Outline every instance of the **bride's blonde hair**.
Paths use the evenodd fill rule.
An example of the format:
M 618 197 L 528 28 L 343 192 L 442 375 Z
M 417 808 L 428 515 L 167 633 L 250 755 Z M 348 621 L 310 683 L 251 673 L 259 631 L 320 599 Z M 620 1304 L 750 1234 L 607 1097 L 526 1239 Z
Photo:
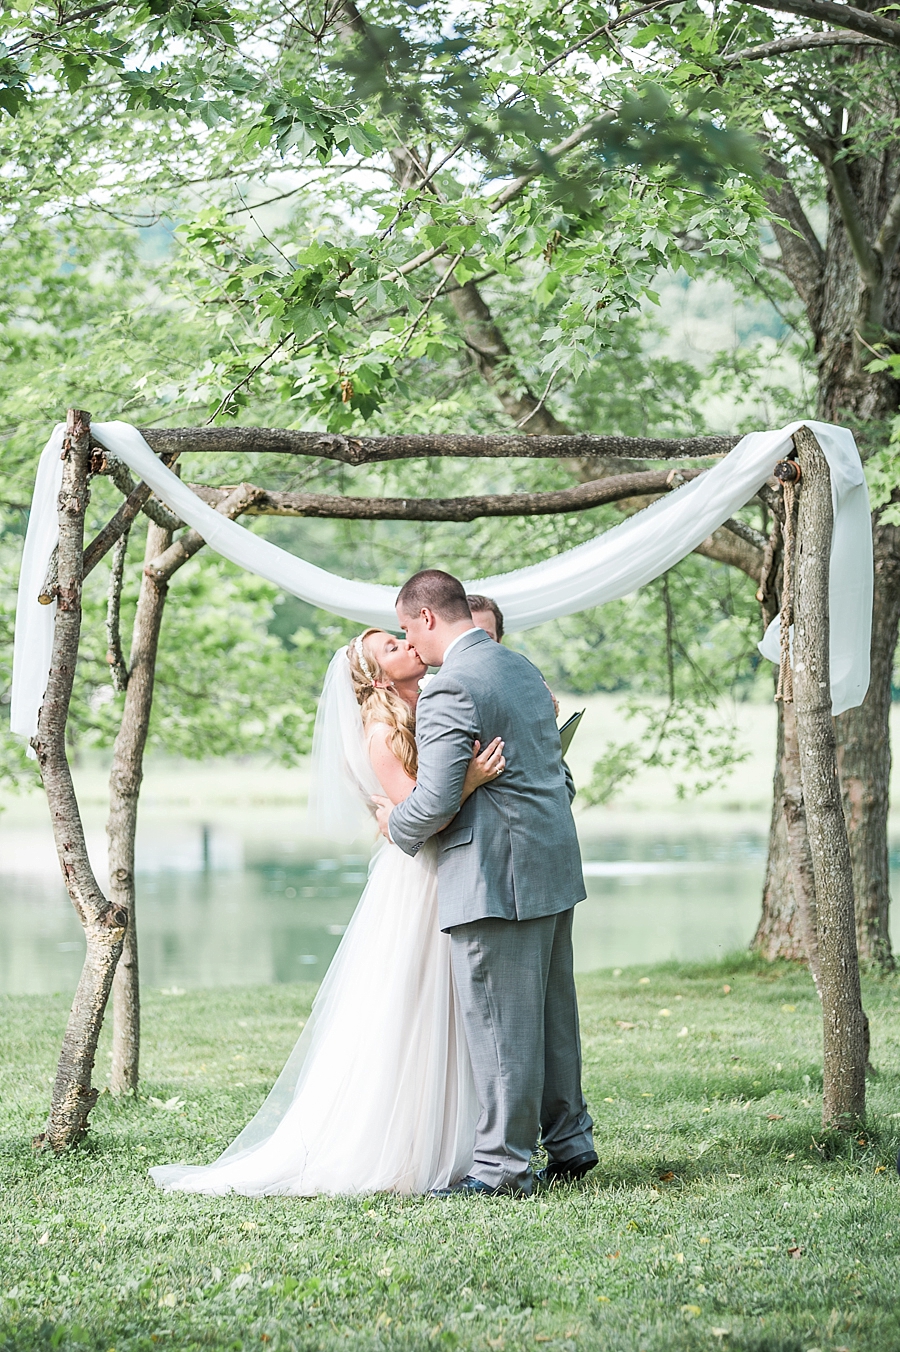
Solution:
M 417 778 L 417 754 L 414 730 L 415 725 L 414 714 L 407 703 L 397 694 L 389 677 L 366 642 L 372 634 L 386 632 L 376 628 L 370 628 L 349 643 L 347 650 L 354 691 L 361 710 L 363 724 L 366 729 L 379 722 L 392 729 L 389 741 L 390 748 L 410 778 Z

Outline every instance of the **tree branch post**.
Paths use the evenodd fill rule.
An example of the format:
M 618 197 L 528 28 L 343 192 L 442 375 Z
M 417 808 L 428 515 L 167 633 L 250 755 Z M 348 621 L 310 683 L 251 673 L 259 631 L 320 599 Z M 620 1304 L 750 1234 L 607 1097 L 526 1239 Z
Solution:
M 784 518 L 780 528 L 783 543 L 780 608 L 781 656 L 775 698 L 780 713 L 779 742 L 780 800 L 790 873 L 790 881 L 798 919 L 802 946 L 818 995 L 822 999 L 822 988 L 815 881 L 803 789 L 798 732 L 790 658 L 790 631 L 794 623 L 796 578 L 796 532 L 798 509 L 795 483 L 799 472 L 795 463 L 776 468 L 776 476 L 782 481 Z M 759 598 L 765 602 L 768 581 L 761 577 Z M 775 530 L 769 538 L 772 552 L 769 568 L 774 560 Z
M 798 514 L 798 546 L 794 624 L 794 693 L 801 776 L 817 909 L 820 981 L 823 1015 L 823 1125 L 851 1130 L 865 1115 L 867 1044 L 867 1021 L 862 1008 L 850 853 L 837 769 L 829 661 L 829 576 L 833 515 L 830 472 L 814 433 L 803 427 L 794 438 L 802 475 Z
M 88 857 L 83 828 L 66 753 L 65 735 L 78 652 L 82 614 L 83 546 L 85 513 L 89 497 L 90 415 L 78 410 L 69 410 L 63 455 L 64 467 L 59 502 L 58 606 L 55 619 L 50 673 L 33 743 L 48 799 L 58 855 L 69 896 L 84 929 L 88 949 L 71 1009 L 58 1064 L 47 1125 L 34 1144 L 60 1151 L 78 1142 L 87 1129 L 87 1120 L 98 1094 L 92 1086 L 92 1074 L 100 1029 L 129 917 L 126 908 L 110 904 L 99 888 Z
M 127 687 L 128 673 L 121 647 L 121 597 L 129 534 L 127 529 L 119 538 L 114 545 L 108 593 L 106 626 L 107 636 L 107 660 L 115 690 L 121 694 Z
M 782 804 L 794 896 L 796 901 L 803 950 L 818 994 L 822 998 L 821 964 L 819 952 L 819 930 L 814 874 L 802 782 L 796 714 L 793 702 L 783 701 L 782 788 Z
M 115 740 L 109 785 L 110 806 L 107 827 L 110 886 L 113 903 L 128 909 L 131 918 L 113 981 L 113 1038 L 110 1086 L 113 1093 L 133 1092 L 138 1085 L 140 1038 L 140 1003 L 134 868 L 136 826 L 145 747 L 151 714 L 157 650 L 168 585 L 144 569 L 134 623 L 129 672 L 121 724 Z M 171 545 L 172 531 L 151 521 L 148 526 L 144 563 L 148 563 Z

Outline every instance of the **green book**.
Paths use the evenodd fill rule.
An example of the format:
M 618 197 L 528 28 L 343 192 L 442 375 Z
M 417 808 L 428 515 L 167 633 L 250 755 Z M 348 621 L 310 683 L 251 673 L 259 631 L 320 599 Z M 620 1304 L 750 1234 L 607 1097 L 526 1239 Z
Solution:
M 560 726 L 559 731 L 561 746 L 561 751 L 563 758 L 567 753 L 576 731 L 583 717 L 585 711 L 584 709 L 570 716 L 564 724 Z

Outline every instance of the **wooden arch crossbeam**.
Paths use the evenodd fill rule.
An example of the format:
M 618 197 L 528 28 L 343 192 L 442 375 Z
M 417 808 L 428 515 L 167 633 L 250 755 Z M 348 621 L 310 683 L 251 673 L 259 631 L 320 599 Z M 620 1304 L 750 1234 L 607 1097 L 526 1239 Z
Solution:
M 547 492 L 479 495 L 451 498 L 394 498 L 273 491 L 247 483 L 218 487 L 190 484 L 197 495 L 227 516 L 270 515 L 334 519 L 469 522 L 478 518 L 544 515 L 582 511 L 606 504 L 661 495 L 703 471 L 696 468 L 672 469 L 638 468 L 643 462 L 717 458 L 728 453 L 741 438 L 734 436 L 658 438 L 605 435 L 427 434 L 387 436 L 355 436 L 284 429 L 210 427 L 171 429 L 139 429 L 150 446 L 168 465 L 185 453 L 260 453 L 328 459 L 355 466 L 426 457 L 562 459 L 591 463 L 602 475 L 569 488 Z M 94 473 L 109 473 L 126 496 L 121 508 L 85 550 L 84 568 L 89 573 L 141 511 L 171 527 L 179 523 L 153 498 L 147 485 L 135 485 L 126 469 L 108 458 L 102 447 L 95 445 Z M 721 529 L 720 545 L 701 550 L 758 578 L 765 538 L 745 523 L 729 519 Z M 194 531 L 174 543 L 154 569 L 160 580 L 202 546 L 203 540 Z
M 601 459 L 663 460 L 724 455 L 738 443 L 740 436 L 703 436 L 684 438 L 658 438 L 584 434 L 562 435 L 487 434 L 433 434 L 362 436 L 289 430 L 230 426 L 174 429 L 139 428 L 142 436 L 158 455 L 173 456 L 185 453 L 268 453 L 331 459 L 354 466 L 396 460 L 427 457 Z

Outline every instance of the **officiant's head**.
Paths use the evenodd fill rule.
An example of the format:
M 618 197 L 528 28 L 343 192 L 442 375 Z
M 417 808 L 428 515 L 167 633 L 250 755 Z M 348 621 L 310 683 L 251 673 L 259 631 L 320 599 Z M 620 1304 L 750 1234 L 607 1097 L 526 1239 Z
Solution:
M 502 639 L 504 631 L 504 620 L 502 612 L 496 602 L 492 598 L 479 594 L 468 594 L 467 599 L 473 624 L 485 630 L 494 641 L 499 643 Z
M 449 574 L 437 569 L 427 569 L 416 574 L 405 583 L 397 597 L 396 606 L 399 624 L 423 661 L 429 665 L 442 665 L 445 651 L 454 639 L 474 626 L 466 594 L 461 581 Z

